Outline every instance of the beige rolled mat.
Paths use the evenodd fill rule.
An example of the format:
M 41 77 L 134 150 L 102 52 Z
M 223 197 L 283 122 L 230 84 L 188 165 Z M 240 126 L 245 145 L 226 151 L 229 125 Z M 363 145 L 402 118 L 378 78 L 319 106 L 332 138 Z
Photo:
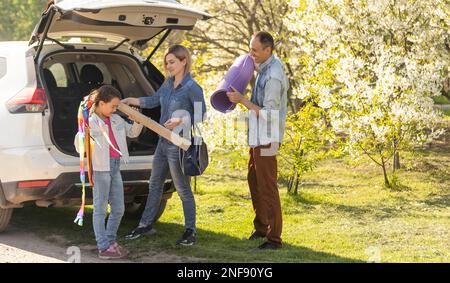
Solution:
M 129 116 L 134 120 L 160 135 L 170 141 L 174 144 L 186 151 L 190 147 L 191 143 L 190 141 L 186 139 L 166 128 L 161 125 L 155 121 L 136 110 L 129 106 L 123 103 L 119 103 L 118 110 Z

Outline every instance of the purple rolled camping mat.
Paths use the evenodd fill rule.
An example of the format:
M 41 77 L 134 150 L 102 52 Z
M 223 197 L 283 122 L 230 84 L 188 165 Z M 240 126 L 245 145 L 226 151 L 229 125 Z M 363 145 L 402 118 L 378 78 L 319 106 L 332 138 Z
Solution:
M 233 103 L 227 97 L 226 93 L 232 90 L 231 86 L 241 93 L 243 93 L 248 85 L 253 75 L 255 69 L 255 65 L 253 59 L 249 54 L 243 55 L 237 58 L 217 88 L 212 95 L 210 101 L 213 108 L 223 113 L 226 113 L 233 110 L 237 105 Z

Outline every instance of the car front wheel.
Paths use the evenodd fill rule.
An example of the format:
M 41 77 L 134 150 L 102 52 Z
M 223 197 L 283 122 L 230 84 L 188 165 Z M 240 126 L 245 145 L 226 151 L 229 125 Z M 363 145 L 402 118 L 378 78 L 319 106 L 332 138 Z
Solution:
M 4 231 L 7 227 L 10 221 L 12 214 L 13 210 L 12 208 L 6 209 L 1 209 L 0 207 L 0 232 Z

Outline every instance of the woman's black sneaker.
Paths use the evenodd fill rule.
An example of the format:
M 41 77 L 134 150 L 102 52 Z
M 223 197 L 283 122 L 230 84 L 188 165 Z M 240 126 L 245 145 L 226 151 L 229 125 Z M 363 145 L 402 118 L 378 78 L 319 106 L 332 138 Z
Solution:
M 155 233 L 156 232 L 152 227 L 152 225 L 148 225 L 144 227 L 139 227 L 135 229 L 129 234 L 125 236 L 125 239 L 128 240 L 133 240 L 138 238 L 144 235 L 151 235 Z
M 186 229 L 182 236 L 180 240 L 177 241 L 177 245 L 190 246 L 191 246 L 195 243 L 196 239 L 196 233 L 191 229 Z

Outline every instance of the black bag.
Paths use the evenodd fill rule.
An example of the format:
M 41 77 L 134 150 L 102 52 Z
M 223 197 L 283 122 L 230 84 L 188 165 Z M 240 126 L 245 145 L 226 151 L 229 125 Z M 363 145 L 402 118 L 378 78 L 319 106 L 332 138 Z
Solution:
M 180 148 L 179 151 L 179 157 L 181 168 L 185 176 L 197 176 L 202 174 L 206 169 L 209 164 L 209 160 L 207 148 L 206 144 L 201 136 L 195 136 L 195 128 L 198 126 L 194 125 L 191 137 L 191 144 L 187 151 Z M 197 128 L 199 132 L 201 131 Z

